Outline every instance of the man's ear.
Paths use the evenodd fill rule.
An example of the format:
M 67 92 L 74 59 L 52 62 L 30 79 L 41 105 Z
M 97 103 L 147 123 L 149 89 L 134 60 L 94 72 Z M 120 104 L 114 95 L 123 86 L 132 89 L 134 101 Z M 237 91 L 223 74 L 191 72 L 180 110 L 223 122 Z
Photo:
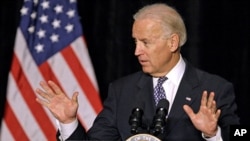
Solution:
M 170 38 L 170 42 L 171 44 L 170 49 L 172 52 L 176 52 L 179 48 L 179 35 L 175 33 L 173 33 Z

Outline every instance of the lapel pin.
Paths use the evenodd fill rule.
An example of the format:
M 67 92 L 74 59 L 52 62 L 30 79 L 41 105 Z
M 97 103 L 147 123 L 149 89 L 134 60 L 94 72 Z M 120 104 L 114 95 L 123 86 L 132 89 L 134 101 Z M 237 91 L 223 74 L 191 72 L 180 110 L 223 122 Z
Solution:
M 186 97 L 186 98 L 187 101 L 191 101 L 191 98 L 190 97 Z

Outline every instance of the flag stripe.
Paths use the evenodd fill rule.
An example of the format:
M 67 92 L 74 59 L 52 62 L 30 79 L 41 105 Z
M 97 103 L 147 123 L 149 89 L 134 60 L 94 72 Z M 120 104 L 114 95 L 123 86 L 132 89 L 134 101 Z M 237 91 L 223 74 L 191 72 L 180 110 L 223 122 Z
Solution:
M 90 63 L 91 61 L 88 55 L 82 55 L 83 52 L 88 53 L 87 47 L 85 42 L 84 37 L 79 37 L 72 43 L 71 44 L 72 50 L 73 50 L 75 55 L 78 59 L 85 71 L 88 75 L 90 80 L 91 80 L 93 86 L 95 87 L 96 91 L 98 91 L 98 89 L 97 84 L 94 77 L 94 73 L 92 64 Z M 90 113 L 83 112 L 79 113 L 82 114 L 82 117 L 86 117 L 88 125 L 87 123 L 88 128 L 89 127 L 93 125 L 91 124 L 89 124 L 93 122 L 93 120 L 88 120 L 91 119 Z M 85 105 L 82 105 L 83 109 L 82 111 L 86 111 L 86 107 L 85 110 L 84 109 Z M 84 99 L 86 99 L 85 97 L 85 93 L 84 95 Z M 81 110 L 81 106 L 79 110 L 80 112 Z M 100 100 L 99 97 L 98 100 Z M 84 103 L 86 103 L 85 101 Z M 80 99 L 79 100 L 80 102 Z
M 1 125 L 0 140 L 2 141 L 6 140 L 7 141 L 14 141 L 14 139 L 11 133 L 6 124 L 5 119 L 3 119 L 3 121 Z M 8 109 L 7 106 L 6 109 Z
M 71 69 L 72 69 L 67 63 L 61 53 L 57 53 L 59 54 L 56 54 L 48 60 L 49 66 L 51 66 L 52 71 L 58 73 L 54 73 L 55 77 L 58 78 L 59 83 L 62 88 L 64 88 L 65 91 L 69 98 L 70 97 L 71 98 L 74 92 L 78 91 L 79 92 L 78 99 L 79 102 L 78 115 L 81 117 L 79 118 L 81 122 L 85 127 L 87 130 L 91 126 L 94 119 L 95 119 L 96 113 L 91 104 L 88 100 L 85 93 L 81 88 L 79 84 L 78 82 L 77 84 L 76 76 L 73 74 Z
M 62 53 L 69 66 L 72 68 L 72 71 L 76 77 L 77 80 L 80 85 L 84 91 L 88 99 L 93 106 L 97 114 L 99 112 L 102 108 L 101 104 L 99 100 L 98 101 L 95 99 L 99 99 L 99 96 L 96 94 L 98 93 L 92 84 L 90 80 L 82 67 L 79 62 L 71 48 L 64 48 L 66 49 L 62 50 Z
M 81 66 L 82 65 L 91 81 L 91 82 L 95 87 L 96 90 L 99 91 L 98 88 L 98 86 L 94 76 L 95 76 L 92 64 L 89 56 L 88 55 L 88 49 L 85 42 L 84 36 L 82 36 L 78 38 L 73 42 L 71 44 L 72 49 L 73 49 L 76 56 L 80 62 Z M 86 55 L 83 55 L 84 54 Z
M 8 92 L 12 94 L 13 95 L 7 95 L 7 99 L 11 108 L 15 114 L 18 119 L 19 122 L 25 132 L 29 138 L 31 138 L 37 141 L 42 141 L 46 140 L 46 138 L 43 132 L 40 131 L 40 128 L 32 114 L 28 106 L 22 96 L 23 95 L 20 95 L 15 81 L 13 77 L 14 76 L 10 74 L 9 77 L 10 82 L 9 80 L 8 86 L 10 86 L 8 90 Z M 11 130 L 18 130 L 15 128 Z M 28 127 L 30 128 L 25 128 Z M 34 136 L 35 135 L 37 136 Z
M 33 115 L 35 117 L 41 128 L 41 129 L 49 140 L 51 140 L 55 139 L 55 135 L 56 131 L 53 125 L 50 121 L 46 114 L 40 105 L 35 101 L 36 97 L 25 75 L 20 67 L 20 64 L 15 55 L 15 53 L 12 61 L 13 65 L 13 67 L 11 70 L 13 76 L 17 82 L 17 85 L 21 93 Z M 28 94 L 30 95 L 27 95 Z
M 45 62 L 39 66 L 39 69 L 41 73 L 46 81 L 51 80 L 55 82 L 56 84 L 60 84 L 57 78 L 56 76 L 55 78 L 55 75 L 47 61 Z
M 6 103 L 6 110 L 7 110 L 5 114 L 5 121 L 12 134 L 14 139 L 16 140 L 20 140 L 20 139 L 28 141 L 28 138 L 26 134 L 23 130 L 20 124 L 19 123 L 19 122 L 13 112 L 13 111 L 9 105 L 8 100 Z M 17 129 L 19 130 L 16 130 Z

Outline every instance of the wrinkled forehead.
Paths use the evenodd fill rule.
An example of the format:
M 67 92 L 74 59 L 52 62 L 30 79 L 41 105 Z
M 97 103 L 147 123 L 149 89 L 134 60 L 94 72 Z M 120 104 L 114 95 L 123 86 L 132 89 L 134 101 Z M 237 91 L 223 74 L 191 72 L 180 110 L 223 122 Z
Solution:
M 131 35 L 135 38 L 158 38 L 163 34 L 162 25 L 161 27 L 161 22 L 159 20 L 155 20 L 151 18 L 145 18 L 143 19 L 138 19 L 134 21 L 132 34 L 134 35 Z

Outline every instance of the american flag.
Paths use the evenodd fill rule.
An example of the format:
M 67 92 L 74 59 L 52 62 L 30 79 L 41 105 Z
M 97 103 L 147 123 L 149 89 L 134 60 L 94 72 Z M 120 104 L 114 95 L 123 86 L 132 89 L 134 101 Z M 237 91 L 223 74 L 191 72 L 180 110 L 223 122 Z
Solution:
M 39 87 L 39 83 L 42 79 L 46 81 L 51 80 L 55 81 L 65 92 L 71 99 L 73 92 L 78 91 L 79 93 L 78 99 L 79 103 L 78 118 L 87 131 L 92 125 L 93 121 L 102 108 L 102 104 L 100 99 L 98 87 L 92 65 L 82 31 L 82 29 L 77 11 L 77 0 L 24 0 L 23 6 L 20 11 L 21 19 L 19 27 L 17 29 L 14 49 L 12 63 L 8 78 L 8 81 L 5 111 L 0 132 L 0 141 L 6 141 L 17 140 L 24 141 L 33 140 L 35 141 L 56 140 L 56 133 L 58 129 L 56 124 L 56 120 L 48 110 L 36 102 L 36 96 L 35 89 Z

